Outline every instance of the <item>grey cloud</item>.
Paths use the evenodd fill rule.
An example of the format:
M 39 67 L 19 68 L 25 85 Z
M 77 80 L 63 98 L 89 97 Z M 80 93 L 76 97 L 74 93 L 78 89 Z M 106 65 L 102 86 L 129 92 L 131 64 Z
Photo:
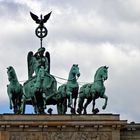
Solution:
M 139 41 L 139 37 L 140 29 L 139 22 L 135 19 L 139 19 L 139 15 L 135 14 L 134 7 L 134 5 L 132 9 L 132 15 L 134 15 L 137 17 L 132 20 L 130 14 L 126 12 L 131 11 L 126 8 L 126 6 L 125 2 L 109 0 L 105 2 L 101 0 L 97 1 L 92 1 L 88 0 L 90 1 L 74 1 L 66 2 L 61 3 L 61 1 L 57 1 L 55 5 L 55 1 L 49 3 L 45 2 L 44 1 L 43 5 L 45 8 L 48 4 L 50 6 L 49 8 L 54 5 L 59 7 L 61 14 L 57 13 L 54 8 L 53 10 L 52 8 L 52 16 L 49 22 L 49 31 L 53 42 L 54 41 L 60 40 L 64 41 L 66 40 L 78 42 L 86 42 L 91 44 L 108 42 L 118 44 L 125 43 L 125 44 L 129 43 L 133 46 L 135 45 L 137 48 L 140 44 Z M 132 6 L 131 5 L 130 0 L 129 0 L 128 4 L 128 8 Z M 62 21 L 70 21 L 66 23 Z M 125 19 L 128 17 L 130 20 Z M 64 7 L 66 6 L 67 8 Z
M 22 15 L 20 14 L 26 12 L 28 8 L 27 5 L 20 4 L 13 1 L 0 1 L 0 16 L 2 19 L 6 19 L 5 22 L 8 20 L 19 20 L 23 17 L 19 17 Z

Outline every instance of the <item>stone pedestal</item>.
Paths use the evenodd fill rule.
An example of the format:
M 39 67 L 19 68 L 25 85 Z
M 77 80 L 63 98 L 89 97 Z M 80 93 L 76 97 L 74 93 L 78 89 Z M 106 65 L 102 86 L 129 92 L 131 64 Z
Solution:
M 90 115 L 30 115 L 14 115 L 7 114 L 3 115 L 0 115 L 0 140 L 120 140 L 120 129 L 124 127 L 127 123 L 125 120 L 120 120 L 119 115 L 108 114 Z

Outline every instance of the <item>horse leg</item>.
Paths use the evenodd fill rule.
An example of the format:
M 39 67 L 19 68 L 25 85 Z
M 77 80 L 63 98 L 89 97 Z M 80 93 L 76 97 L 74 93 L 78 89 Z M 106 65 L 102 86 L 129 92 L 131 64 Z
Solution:
M 21 102 L 21 106 L 20 111 L 21 109 L 21 114 L 25 114 L 25 108 L 26 100 L 24 96 L 23 95 Z
M 60 115 L 64 114 L 62 112 L 62 108 L 63 104 L 62 106 L 63 100 L 61 95 L 59 95 L 58 99 L 56 96 L 57 100 L 56 98 L 57 111 L 58 114 Z
M 20 108 L 21 106 L 21 95 L 19 95 L 17 99 L 17 114 L 20 114 L 21 112 Z
M 57 113 L 62 115 L 66 114 L 67 110 L 67 98 L 63 98 L 62 97 L 61 102 L 58 103 L 57 107 L 59 112 Z M 58 105 L 59 105 L 59 106 L 58 107 Z
M 105 99 L 105 102 L 102 108 L 103 109 L 105 109 L 107 105 L 108 97 L 104 94 L 101 98 Z
M 77 98 L 76 96 L 74 99 L 74 114 L 76 114 L 76 110 L 75 112 L 76 108 Z
M 46 97 L 45 93 L 43 93 L 43 94 L 43 108 L 46 109 L 46 99 L 45 101 Z
M 13 95 L 12 97 L 13 106 L 13 110 L 14 114 L 17 114 L 17 104 L 16 99 Z
M 15 99 L 15 110 L 16 114 L 19 114 L 19 109 L 18 108 L 19 102 L 18 104 L 18 99 L 19 98 Z
M 69 90 L 67 93 L 68 101 L 68 107 L 72 108 L 72 94 Z
M 95 113 L 94 114 L 95 109 L 95 99 L 93 99 L 92 107 L 92 111 L 94 115 Z
M 62 115 L 62 104 L 61 103 L 57 103 L 57 111 L 59 115 Z
M 10 100 L 9 107 L 12 111 L 13 107 L 13 103 L 11 98 Z
M 62 105 L 63 110 L 63 114 L 66 114 L 67 110 L 67 99 L 65 98 L 63 102 L 63 107 Z
M 72 107 L 73 103 L 72 96 L 72 92 L 68 91 L 67 91 L 66 95 L 67 93 L 68 102 L 68 106 L 71 110 L 71 113 L 74 114 L 74 108 Z
M 76 88 L 73 94 L 74 96 L 74 114 L 76 114 L 76 107 L 78 94 L 79 87 L 77 88 Z
M 17 106 L 15 101 L 13 106 L 14 110 L 14 114 L 17 114 Z
M 83 109 L 84 98 L 79 97 L 78 106 L 78 107 L 77 111 L 80 115 Z
M 21 114 L 21 113 L 22 109 L 21 111 L 22 99 L 22 95 L 20 95 L 19 104 L 19 114 Z
M 34 111 L 37 115 L 38 111 L 37 102 L 35 97 L 33 97 L 35 96 L 31 97 L 31 101 L 33 106 L 34 106 Z
M 13 108 L 12 104 L 13 105 L 12 101 L 12 97 L 11 93 L 8 93 L 9 97 L 9 102 L 10 100 L 9 104 L 9 108 L 12 109 Z
M 88 98 L 84 106 L 84 113 L 82 114 L 87 114 L 87 113 L 86 109 L 89 104 L 91 103 L 92 99 L 90 98 Z
M 92 110 L 93 114 L 97 114 L 99 111 L 99 109 L 97 108 L 95 108 L 95 99 L 93 99 L 93 103 Z
M 10 101 L 10 103 L 9 108 L 12 109 L 13 108 L 12 105 L 12 101 Z

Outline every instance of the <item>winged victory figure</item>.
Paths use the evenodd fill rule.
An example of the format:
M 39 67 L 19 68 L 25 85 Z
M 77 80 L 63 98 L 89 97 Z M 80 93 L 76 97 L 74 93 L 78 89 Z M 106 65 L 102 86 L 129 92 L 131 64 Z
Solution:
M 27 57 L 28 69 L 28 79 L 31 79 L 32 78 L 34 73 L 36 74 L 34 75 L 37 75 L 40 68 L 43 66 L 46 72 L 50 73 L 50 53 L 47 51 L 45 52 L 45 48 L 44 47 L 40 47 L 42 48 L 39 48 L 37 52 L 36 52 L 34 55 L 32 51 L 29 52 Z M 45 54 L 44 56 L 44 51 L 45 53 Z

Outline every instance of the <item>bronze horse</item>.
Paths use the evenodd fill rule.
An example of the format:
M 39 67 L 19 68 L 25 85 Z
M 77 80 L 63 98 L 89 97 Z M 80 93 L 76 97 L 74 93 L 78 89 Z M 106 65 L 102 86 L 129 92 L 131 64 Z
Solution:
M 7 85 L 7 92 L 9 97 L 10 105 L 10 109 L 13 109 L 14 114 L 20 114 L 21 112 L 21 101 L 23 93 L 22 86 L 19 82 L 17 78 L 16 73 L 13 67 L 11 66 L 10 65 L 7 69 L 8 79 L 10 83 Z
M 98 69 L 95 74 L 94 78 L 94 82 L 90 84 L 86 84 L 84 85 L 80 88 L 79 97 L 78 107 L 77 111 L 80 115 L 82 112 L 82 110 L 84 110 L 83 114 L 87 114 L 87 113 L 86 109 L 89 104 L 90 104 L 92 100 L 93 102 L 93 106 L 92 110 L 93 114 L 95 114 L 99 112 L 98 108 L 94 109 L 95 105 L 95 100 L 99 98 L 99 97 L 105 99 L 105 102 L 102 108 L 103 109 L 105 109 L 107 105 L 108 98 L 105 94 L 105 90 L 104 81 L 107 80 L 108 76 L 108 67 L 104 66 L 103 66 L 99 68 Z M 87 99 L 85 105 L 84 103 L 85 99 Z
M 61 101 L 63 102 L 62 105 L 63 110 L 62 114 L 65 114 L 67 110 L 67 103 L 66 99 L 68 99 L 68 107 L 71 108 L 71 112 L 72 114 L 76 114 L 75 109 L 76 111 L 76 103 L 78 95 L 79 85 L 77 81 L 77 79 L 80 75 L 79 68 L 77 64 L 73 64 L 70 70 L 68 78 L 67 83 L 62 85 L 58 88 L 58 93 L 61 94 L 63 100 Z M 73 102 L 73 98 L 74 100 L 74 105 Z

